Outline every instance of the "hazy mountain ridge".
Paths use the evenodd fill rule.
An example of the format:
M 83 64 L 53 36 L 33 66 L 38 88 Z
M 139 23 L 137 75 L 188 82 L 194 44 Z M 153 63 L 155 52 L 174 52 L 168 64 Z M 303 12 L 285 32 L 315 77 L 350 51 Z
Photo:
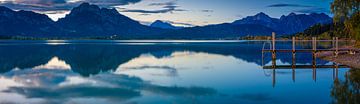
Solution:
M 238 39 L 242 37 L 249 36 L 264 36 L 269 35 L 273 32 L 277 32 L 276 31 L 270 28 L 261 25 L 253 24 L 247 24 L 239 25 L 227 23 L 223 23 L 225 24 L 220 24 L 204 26 L 201 26 L 186 28 L 178 30 L 173 30 L 175 31 L 165 33 L 164 35 L 168 33 L 167 38 L 172 38 L 191 39 Z
M 150 23 L 150 27 L 160 28 L 165 29 L 181 29 L 185 27 L 178 27 L 171 24 L 170 23 L 159 20 L 157 20 L 151 24 Z

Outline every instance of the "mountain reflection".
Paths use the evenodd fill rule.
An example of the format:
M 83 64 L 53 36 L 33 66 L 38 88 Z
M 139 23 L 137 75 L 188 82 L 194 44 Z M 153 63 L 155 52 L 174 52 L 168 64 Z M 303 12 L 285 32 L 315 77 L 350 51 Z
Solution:
M 78 44 L 52 45 L 4 45 L 0 47 L 0 63 L 2 63 L 0 67 L 0 72 L 6 72 L 16 68 L 22 69 L 27 68 L 31 68 L 48 63 L 52 58 L 56 57 L 70 65 L 72 70 L 84 76 L 94 75 L 100 72 L 115 71 L 118 66 L 144 54 L 150 54 L 158 58 L 170 56 L 173 52 L 189 51 L 192 52 L 201 52 L 221 55 L 226 56 L 232 56 L 250 63 L 254 63 L 258 65 L 262 65 L 262 55 L 261 57 L 262 42 L 245 42 L 243 43 L 237 43 L 195 44 L 186 45 L 182 44 L 142 45 L 126 45 L 104 44 Z M 278 56 L 278 59 L 285 63 L 290 63 L 293 61 L 287 56 Z M 303 58 L 305 59 L 297 60 L 297 63 L 310 63 L 311 59 Z M 308 55 L 301 54 L 296 57 L 305 57 Z M 268 63 L 272 60 L 266 60 L 265 64 Z M 326 62 L 318 62 L 318 64 Z

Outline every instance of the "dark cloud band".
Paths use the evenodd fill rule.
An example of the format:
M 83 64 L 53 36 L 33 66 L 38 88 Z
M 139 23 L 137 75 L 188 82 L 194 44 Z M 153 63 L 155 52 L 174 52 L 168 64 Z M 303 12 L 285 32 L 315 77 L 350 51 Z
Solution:
M 304 14 L 311 13 L 330 13 L 330 10 L 323 8 L 317 8 L 313 7 L 315 8 L 309 8 L 297 10 L 292 11 L 292 12 L 301 13 L 306 13 Z
M 79 0 L 75 1 L 71 0 L 10 0 L 12 1 L 8 1 L 0 2 L 0 6 L 5 6 L 13 9 L 20 10 L 27 10 L 44 12 L 51 11 L 56 11 L 69 10 L 77 6 L 82 3 L 87 2 L 93 4 L 98 5 L 102 7 L 111 7 L 115 6 L 132 4 L 137 3 L 142 1 L 140 0 Z
M 269 7 L 314 7 L 312 6 L 305 5 L 293 4 L 273 4 L 271 5 L 266 6 Z
M 175 11 L 188 11 L 184 9 L 178 9 L 180 6 L 177 5 L 176 1 L 169 1 L 171 2 L 157 3 L 152 3 L 148 5 L 151 6 L 159 6 L 163 9 L 155 10 L 150 10 L 134 9 L 129 9 L 121 10 L 121 12 L 132 12 L 136 13 L 149 14 L 164 13 L 173 13 Z

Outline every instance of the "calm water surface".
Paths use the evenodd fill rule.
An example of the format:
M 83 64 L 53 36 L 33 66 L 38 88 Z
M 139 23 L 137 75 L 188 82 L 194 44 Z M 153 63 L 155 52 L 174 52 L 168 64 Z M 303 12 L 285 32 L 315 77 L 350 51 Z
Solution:
M 292 69 L 286 69 L 270 70 L 264 70 L 261 64 L 270 65 L 271 61 L 268 56 L 263 62 L 261 51 L 264 42 L 258 41 L 0 41 L 0 103 L 57 103 L 116 104 L 121 103 L 138 104 L 199 104 L 226 104 L 230 103 L 249 104 L 268 103 L 315 104 L 334 103 L 348 101 L 358 101 L 359 93 L 359 71 L 355 69 L 343 68 L 338 69 L 338 76 L 334 78 L 334 69 L 316 69 L 316 78 L 314 78 L 313 69 L 296 69 L 295 78 Z M 312 65 L 311 55 L 305 53 L 298 53 L 296 62 L 300 65 Z M 283 54 L 278 56 L 277 64 L 290 65 L 291 61 L 291 55 Z M 325 65 L 332 65 L 333 63 L 318 59 L 316 64 Z M 283 42 L 277 47 L 291 47 L 291 43 Z M 312 45 L 301 44 L 297 46 L 304 48 Z

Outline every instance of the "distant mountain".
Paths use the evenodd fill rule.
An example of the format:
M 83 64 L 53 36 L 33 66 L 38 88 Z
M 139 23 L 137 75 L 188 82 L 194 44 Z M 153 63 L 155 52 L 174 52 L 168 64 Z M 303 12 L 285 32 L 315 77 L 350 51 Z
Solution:
M 177 27 L 172 25 L 172 24 L 165 22 L 164 22 L 160 20 L 157 20 L 151 24 L 150 27 L 160 28 L 165 29 L 181 29 L 184 27 Z
M 123 37 L 133 37 L 145 35 L 149 35 L 157 33 L 161 33 L 163 30 L 161 29 L 153 28 L 143 25 L 138 22 L 127 17 L 121 14 L 115 9 L 101 8 L 95 5 L 91 5 L 88 3 L 84 3 L 79 6 L 72 9 L 70 13 L 63 18 L 59 19 L 56 23 L 60 26 L 65 28 L 71 36 L 113 36 L 115 35 Z
M 273 29 L 279 31 L 284 34 L 292 34 L 304 31 L 306 29 L 314 25 L 319 23 L 322 24 L 328 24 L 332 22 L 332 18 L 327 15 L 323 13 L 320 14 L 314 13 L 308 15 L 306 14 L 300 14 L 290 13 L 290 14 L 286 16 L 282 15 L 280 19 L 270 17 L 264 13 L 261 12 L 253 16 L 249 16 L 240 20 L 234 21 L 233 24 L 256 24 L 265 26 Z
M 264 13 L 262 12 L 259 13 L 253 16 L 249 16 L 240 20 L 234 21 L 233 24 L 256 24 L 265 26 L 271 28 L 275 30 L 279 30 L 280 26 L 279 25 L 280 21 L 278 20 L 280 19 L 272 18 Z
M 292 34 L 304 31 L 306 29 L 314 25 L 319 23 L 322 24 L 327 24 L 332 23 L 332 18 L 327 15 L 323 13 L 319 14 L 315 13 L 313 13 L 309 15 L 303 14 L 299 14 L 291 13 L 287 16 L 282 16 L 280 19 L 281 27 L 283 27 L 282 31 L 283 31 L 288 34 Z
M 51 20 L 47 15 L 35 13 L 35 12 L 19 10 L 21 11 L 14 11 L 6 7 L 0 6 L 0 36 L 28 36 L 35 37 L 53 35 L 51 36 L 58 34 L 58 32 L 62 30 L 62 29 L 56 26 L 54 21 Z

